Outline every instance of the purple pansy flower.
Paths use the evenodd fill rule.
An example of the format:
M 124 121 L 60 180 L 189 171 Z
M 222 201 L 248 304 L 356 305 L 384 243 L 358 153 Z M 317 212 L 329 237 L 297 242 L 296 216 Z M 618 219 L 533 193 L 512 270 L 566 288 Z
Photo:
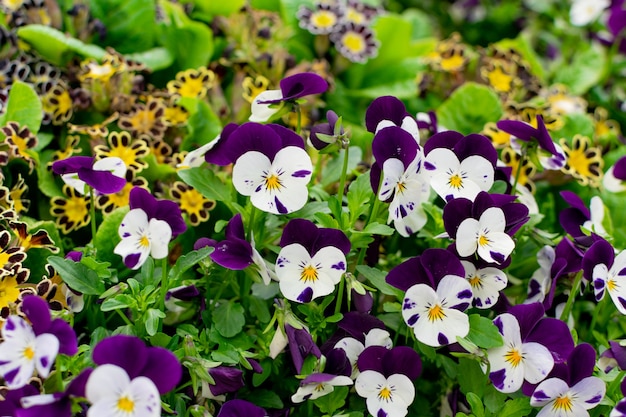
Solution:
M 72 411 L 73 398 L 80 398 L 85 397 L 85 388 L 88 380 L 93 370 L 88 367 L 72 380 L 64 391 L 59 393 L 38 395 L 26 396 L 22 398 L 21 403 L 24 408 L 15 413 L 15 417 L 38 417 L 42 416 L 51 417 L 71 417 L 74 415 Z M 0 411 L 0 415 L 4 415 Z
M 267 415 L 264 409 L 256 405 L 244 400 L 238 399 L 234 399 L 224 403 L 220 409 L 219 414 L 218 412 L 217 417 L 266 417 Z
M 158 200 L 148 191 L 140 187 L 135 187 L 130 191 L 129 200 L 130 209 L 142 209 L 146 214 L 148 219 L 155 219 L 165 221 L 171 229 L 173 238 L 186 231 L 187 227 L 178 204 L 169 200 Z
M 571 353 L 566 362 L 555 366 L 549 377 L 537 386 L 531 396 L 531 405 L 537 407 L 543 407 L 537 416 L 546 417 L 577 416 L 584 417 L 589 417 L 588 410 L 597 406 L 605 395 L 606 387 L 605 383 L 599 378 L 592 376 L 595 360 L 595 351 L 591 345 L 584 343 L 577 346 Z
M 285 78 L 280 81 L 280 90 L 267 90 L 257 95 L 254 99 L 251 106 L 251 115 L 249 120 L 253 122 L 266 122 L 280 109 L 276 105 L 286 102 L 294 102 L 298 99 L 309 95 L 320 94 L 325 92 L 328 88 L 328 83 L 320 76 L 314 73 L 299 73 Z
M 565 165 L 566 159 L 565 153 L 561 147 L 553 141 L 546 127 L 541 115 L 536 115 L 537 128 L 526 122 L 515 120 L 502 120 L 496 123 L 497 128 L 512 135 L 518 140 L 531 143 L 537 143 L 539 149 L 545 152 L 539 152 L 539 160 L 541 164 L 545 169 L 554 170 L 559 170 Z M 516 140 L 510 141 L 514 147 L 521 148 Z
M 86 194 L 88 185 L 101 194 L 113 194 L 118 192 L 123 189 L 127 182 L 125 178 L 126 170 L 127 169 L 123 161 L 117 157 L 110 157 L 95 161 L 95 158 L 86 156 L 74 156 L 66 159 L 57 161 L 53 163 L 52 168 L 53 172 L 60 175 L 64 182 L 82 194 Z
M 615 251 L 612 245 L 604 239 L 601 239 L 592 244 L 585 254 L 582 261 L 583 275 L 585 280 L 592 283 L 596 300 L 601 301 L 607 291 L 618 310 L 621 314 L 626 314 L 626 251 L 622 251 L 616 256 Z
M 592 197 L 590 201 L 590 206 L 588 209 L 580 197 L 571 191 L 563 191 L 559 194 L 570 206 L 560 212 L 559 217 L 560 223 L 567 233 L 574 237 L 578 237 L 586 235 L 581 228 L 585 229 L 605 238 L 608 234 L 603 225 L 605 213 L 605 208 L 601 198 L 597 196 Z
M 626 370 L 626 347 L 623 343 L 625 341 L 609 341 L 609 346 L 600 356 L 598 363 L 598 367 L 604 371 L 605 373 L 609 373 L 612 369 L 616 367 L 620 370 Z
M 48 303 L 38 296 L 27 296 L 22 303 L 22 310 L 32 325 L 28 324 L 24 319 L 16 315 L 10 315 L 1 330 L 3 341 L 0 345 L 0 372 L 9 388 L 14 389 L 20 388 L 26 385 L 36 369 L 39 375 L 44 378 L 48 376 L 58 353 L 73 355 L 77 352 L 77 340 L 73 329 L 63 319 L 51 319 Z
M 421 342 L 431 346 L 441 346 L 456 342 L 456 337 L 465 337 L 469 332 L 469 317 L 463 312 L 472 305 L 473 294 L 470 283 L 465 279 L 465 271 L 460 261 L 452 252 L 442 249 L 426 249 L 420 256 L 414 257 L 393 268 L 386 277 L 387 283 L 402 290 L 406 291 L 402 307 L 402 315 L 408 326 L 413 328 L 416 338 Z
M 415 390 L 413 382 L 421 373 L 422 366 L 419 354 L 414 350 L 405 346 L 401 346 L 390 349 L 380 346 L 373 346 L 364 350 L 359 357 L 358 366 L 360 373 L 355 382 L 355 387 L 357 394 L 366 399 L 367 409 L 372 416 L 404 417 L 408 412 L 408 408 L 415 398 Z
M 430 186 L 446 201 L 455 198 L 462 197 L 473 200 L 480 191 L 488 191 L 494 183 L 495 170 L 497 159 L 497 153 L 489 139 L 481 135 L 473 134 L 466 136 L 454 131 L 448 131 L 432 135 L 424 146 L 425 159 L 424 166 L 430 177 Z
M 275 214 L 287 214 L 302 208 L 308 199 L 308 192 L 307 185 L 311 178 L 312 170 L 312 162 L 304 147 L 304 140 L 291 130 L 274 124 L 262 125 L 255 123 L 245 123 L 237 129 L 230 135 L 226 152 L 226 157 L 234 162 L 232 179 L 235 189 L 243 195 L 249 196 L 253 205 L 261 210 Z
M 375 99 L 369 106 L 366 112 L 366 127 L 368 131 L 375 134 L 387 127 L 394 126 L 399 127 L 411 134 L 411 135 L 418 144 L 420 140 L 417 122 L 413 116 L 407 112 L 404 103 L 397 98 L 392 96 L 383 96 Z
M 325 151 L 322 153 L 327 153 L 340 148 L 345 148 L 348 142 L 346 138 L 347 135 L 341 123 L 339 116 L 334 111 L 330 110 L 326 113 L 327 123 L 322 123 L 311 126 L 310 137 L 311 144 L 319 151 Z
M 215 383 L 206 385 L 206 390 L 203 385 L 203 396 L 207 398 L 215 398 L 224 394 L 237 392 L 241 388 L 244 386 L 243 373 L 240 369 L 230 366 L 219 366 L 208 369 L 208 373 L 213 379 Z
M 3 396 L 3 398 L 0 402 L 0 416 L 5 416 L 16 417 L 20 416 L 22 412 L 28 413 L 28 410 L 23 410 L 22 399 L 29 396 L 36 396 L 39 394 L 39 390 L 32 385 L 28 384 L 20 388 L 8 390 Z M 33 417 L 38 417 L 43 414 L 37 414 Z M 56 417 L 54 414 L 52 416 Z
M 617 160 L 615 164 L 608 169 L 603 178 L 603 186 L 609 191 L 616 193 L 626 191 L 626 155 Z M 624 11 L 625 23 L 626 21 L 626 11 Z
M 188 152 L 181 163 L 177 164 L 177 169 L 183 169 L 201 166 L 203 161 L 222 166 L 230 165 L 233 161 L 227 159 L 227 158 L 224 154 L 224 148 L 229 136 L 238 126 L 236 123 L 230 123 L 225 126 L 220 134 L 211 141 L 192 151 Z
M 295 327 L 288 323 L 285 323 L 284 328 L 288 343 L 289 348 L 294 366 L 297 372 L 300 373 L 306 357 L 311 354 L 315 356 L 319 359 L 322 355 L 320 350 L 313 340 L 312 337 L 307 328 L 303 327 L 299 328 Z
M 397 126 L 390 126 L 381 130 L 375 135 L 372 145 L 372 152 L 376 160 L 370 172 L 370 180 L 373 188 L 381 201 L 386 201 L 390 202 L 389 209 L 388 222 L 394 222 L 394 226 L 401 235 L 406 237 L 422 228 L 428 219 L 421 203 L 428 200 L 430 189 L 428 180 L 422 168 L 423 164 L 423 155 L 419 145 L 408 132 Z
M 303 303 L 310 302 L 312 299 L 332 293 L 346 270 L 347 265 L 346 256 L 350 250 L 350 242 L 342 231 L 330 228 L 319 228 L 313 223 L 304 219 L 293 219 L 284 228 L 280 243 L 282 248 L 279 253 L 276 262 L 276 274 L 279 281 L 280 290 L 287 299 Z
M 609 416 L 610 417 L 626 417 L 626 398 L 622 398 L 616 405 Z M 620 387 L 623 396 L 626 397 L 626 378 L 622 380 Z
M 245 232 L 242 219 L 241 214 L 237 214 L 231 219 L 226 227 L 225 234 L 226 239 L 222 241 L 209 244 L 216 249 L 210 255 L 211 259 L 219 265 L 232 270 L 242 270 L 253 264 L 256 265 L 260 275 L 266 285 L 270 283 L 272 277 L 275 277 L 274 272 L 269 269 L 265 261 L 254 247 L 245 238 Z

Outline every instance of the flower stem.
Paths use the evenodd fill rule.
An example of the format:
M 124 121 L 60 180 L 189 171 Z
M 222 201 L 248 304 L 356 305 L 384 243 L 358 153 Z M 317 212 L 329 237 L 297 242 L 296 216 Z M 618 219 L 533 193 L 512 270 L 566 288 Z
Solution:
M 299 135 L 301 135 L 301 130 L 302 116 L 301 109 L 300 105 L 296 104 L 295 107 L 296 114 L 297 120 L 296 133 Z
M 344 148 L 344 156 L 341 174 L 340 175 L 340 180 L 339 184 L 338 193 L 339 205 L 342 206 L 343 202 L 343 198 L 345 191 L 345 185 L 347 173 L 348 164 L 349 160 L 349 147 Z M 342 218 L 339 218 L 338 221 L 343 230 L 343 226 Z
M 370 210 L 367 221 L 364 227 L 365 227 L 371 223 L 373 217 L 377 215 L 380 204 L 380 201 L 376 194 L 373 195 L 374 202 L 371 203 Z M 363 247 L 360 251 L 355 265 L 354 266 L 354 272 L 356 269 L 356 267 L 362 263 L 366 255 L 367 247 Z M 381 178 L 382 181 L 382 175 Z
M 95 208 L 95 202 L 94 189 L 91 187 L 89 187 L 90 201 L 90 217 L 92 240 L 92 246 L 91 251 L 94 258 L 96 255 L 95 239 L 97 231 L 96 223 Z
M 579 290 L 583 275 L 581 270 L 576 276 L 573 283 L 570 293 L 565 306 L 561 314 L 560 319 L 562 321 L 567 322 L 570 313 L 575 299 L 576 294 Z
M 336 299 L 336 303 L 334 312 L 335 314 L 339 314 L 341 310 L 341 307 L 343 299 L 343 295 L 345 288 L 345 275 L 344 273 L 341 277 L 339 284 L 339 287 Z
M 517 166 L 515 174 L 514 181 L 511 192 L 513 195 L 517 194 L 516 189 L 519 179 L 524 161 L 526 157 L 527 151 L 527 146 L 525 143 L 522 147 L 521 152 L 520 159 Z
M 248 228 L 246 232 L 246 237 L 249 243 L 251 241 L 251 237 L 254 235 L 253 230 L 254 232 L 254 227 L 256 211 L 256 207 L 254 207 L 251 203 L 250 206 L 250 215 L 248 224 Z
M 161 311 L 165 311 L 165 298 L 167 294 L 168 289 L 169 282 L 168 284 L 167 263 L 167 256 L 162 259 L 161 273 L 162 271 L 161 286 L 159 303 L 159 307 Z
M 132 326 L 133 326 L 133 324 L 129 319 L 121 310 L 122 309 L 117 309 L 115 310 L 118 314 L 123 320 L 127 325 Z

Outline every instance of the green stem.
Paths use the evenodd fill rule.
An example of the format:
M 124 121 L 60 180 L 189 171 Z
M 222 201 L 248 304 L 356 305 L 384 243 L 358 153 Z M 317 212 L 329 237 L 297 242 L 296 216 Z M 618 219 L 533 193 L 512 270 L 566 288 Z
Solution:
M 343 299 L 343 295 L 345 288 L 345 275 L 346 274 L 342 275 L 340 280 L 339 287 L 336 299 L 336 303 L 335 307 L 334 314 L 339 314 L 341 310 L 341 306 Z
M 341 174 L 340 175 L 340 179 L 338 193 L 339 202 L 340 206 L 343 205 L 343 198 L 345 191 L 345 185 L 348 165 L 349 159 L 349 147 L 346 147 L 344 151 L 344 157 Z M 342 230 L 344 225 L 343 226 L 342 218 L 337 219 Z
M 371 207 L 365 227 L 370 224 L 372 218 L 377 214 L 380 205 L 380 201 L 376 195 L 373 195 L 374 201 Z M 362 263 L 366 255 L 367 247 L 363 247 L 360 251 L 355 265 L 354 266 L 354 272 L 356 271 L 356 267 Z M 382 175 L 381 178 L 382 181 Z
M 248 229 L 246 232 L 246 236 L 248 241 L 250 242 L 251 240 L 251 236 L 253 236 L 254 226 L 256 211 L 256 207 L 253 206 L 255 205 L 250 204 L 250 215 L 248 225 Z
M 95 203 L 94 190 L 91 186 L 89 189 L 90 199 L 91 232 L 92 236 L 92 253 L 95 258 L 96 255 L 95 238 L 97 233 L 96 220 Z
M 127 325 L 132 326 L 133 326 L 133 324 L 129 319 L 121 310 L 122 309 L 117 309 L 115 310 L 118 314 L 123 320 Z
M 296 133 L 299 135 L 301 135 L 301 131 L 302 115 L 300 105 L 296 104 L 295 107 L 295 108 L 297 119 Z
M 567 322 L 570 313 L 576 296 L 576 294 L 579 290 L 583 275 L 581 270 L 576 276 L 573 283 L 570 293 L 565 306 L 561 314 L 560 319 L 562 321 Z
M 527 145 L 525 144 L 522 146 L 520 158 L 515 174 L 513 186 L 511 191 L 513 195 L 517 194 L 516 189 L 519 179 L 524 161 L 526 157 L 527 151 Z
M 161 267 L 162 271 L 161 285 L 159 305 L 161 311 L 165 311 L 165 299 L 167 294 L 169 282 L 168 283 L 167 264 L 167 256 L 162 259 L 162 265 Z

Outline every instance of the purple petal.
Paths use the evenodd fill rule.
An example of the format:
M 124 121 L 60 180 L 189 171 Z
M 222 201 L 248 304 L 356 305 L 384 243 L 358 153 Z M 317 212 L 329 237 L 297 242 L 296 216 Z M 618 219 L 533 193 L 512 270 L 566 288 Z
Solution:
M 243 372 L 237 368 L 225 366 L 220 366 L 208 369 L 209 374 L 213 377 L 215 384 L 209 384 L 209 388 L 214 396 L 236 392 L 244 386 L 243 376 Z
M 68 384 L 65 395 L 79 397 L 85 397 L 85 390 L 86 384 L 93 370 L 92 368 L 86 368 Z
M 227 145 L 224 151 L 230 161 L 236 162 L 239 157 L 245 153 L 251 151 L 257 151 L 262 153 L 267 156 L 270 160 L 273 160 L 277 152 L 283 148 L 281 137 L 274 128 L 254 122 L 249 122 L 240 126 L 230 134 Z
M 194 250 L 198 250 L 205 247 L 215 247 L 218 242 L 216 240 L 204 237 L 202 237 L 197 240 L 194 244 L 193 248 Z
M 77 337 L 73 328 L 66 322 L 62 319 L 59 318 L 52 321 L 46 333 L 52 333 L 59 341 L 59 353 L 71 356 L 77 353 Z
M 450 130 L 434 134 L 433 136 L 428 139 L 424 145 L 424 152 L 427 156 L 432 150 L 436 148 L 440 148 L 453 149 L 458 142 L 465 136 L 458 132 Z
M 562 210 L 559 214 L 559 222 L 565 231 L 565 232 L 574 237 L 577 237 L 585 235 L 581 229 L 581 226 L 590 218 L 578 209 L 571 207 Z
M 144 376 L 152 380 L 159 391 L 160 394 L 164 394 L 172 390 L 178 383 L 182 376 L 182 367 L 176 356 L 170 350 L 160 347 L 147 347 L 146 361 L 140 372 L 140 376 Z
M 374 300 L 372 295 L 370 291 L 366 291 L 366 293 L 362 295 L 358 293 L 353 289 L 351 289 L 351 294 L 354 307 L 355 307 L 356 311 L 364 313 L 368 313 L 372 310 L 373 306 L 373 302 Z
M 292 146 L 298 147 L 304 149 L 305 145 L 303 138 L 292 130 L 280 125 L 274 124 L 265 125 L 274 131 L 274 132 L 278 134 L 281 140 L 281 148 Z
M 135 336 L 121 335 L 116 335 L 101 340 L 95 347 L 92 354 L 93 361 L 98 365 L 109 364 L 117 365 L 125 370 L 131 379 L 139 376 L 148 358 L 147 348 L 142 340 Z
M 94 189 L 102 194 L 115 194 L 124 188 L 127 182 L 125 178 L 119 177 L 108 171 L 101 171 L 90 169 L 80 169 L 78 172 L 78 177 Z
M 365 349 L 358 357 L 357 362 L 357 366 L 360 372 L 363 372 L 367 370 L 372 370 L 380 373 L 384 375 L 384 365 L 383 360 L 388 351 L 388 349 L 382 346 L 370 346 Z
M 283 96 L 282 100 L 267 101 L 269 102 L 290 101 L 305 96 L 324 93 L 328 88 L 328 83 L 320 76 L 314 73 L 300 73 L 282 79 L 280 83 L 280 88 Z
M 462 277 L 465 275 L 464 267 L 456 255 L 450 251 L 443 249 L 431 248 L 424 251 L 421 256 L 421 262 L 423 269 L 432 278 L 433 288 L 436 288 L 440 280 L 447 275 L 454 275 Z
M 422 266 L 420 256 L 409 259 L 391 269 L 385 279 L 388 284 L 403 291 L 407 291 L 412 286 L 420 283 L 424 283 L 434 288 L 434 283 L 431 278 Z
M 397 346 L 390 350 L 388 350 L 384 358 L 384 375 L 389 376 L 395 374 L 405 374 L 409 379 L 414 380 L 420 376 L 422 369 L 422 362 L 420 356 L 414 349 L 407 346 Z
M 385 329 L 384 323 L 376 317 L 369 314 L 354 312 L 346 312 L 341 320 L 338 324 L 338 327 L 349 333 L 352 337 L 364 343 L 366 334 L 374 328 Z
M 227 144 L 231 134 L 240 126 L 234 123 L 228 123 L 223 129 L 218 139 L 217 138 L 218 142 L 210 149 L 205 153 L 204 157 L 206 162 L 214 164 L 221 166 L 225 166 L 235 162 L 235 161 L 230 159 L 226 150 L 228 146 Z
M 304 385 L 315 383 L 316 384 L 327 382 L 337 377 L 337 375 L 326 373 L 315 373 L 306 377 L 300 384 L 301 386 Z M 336 349 L 339 350 L 344 351 L 341 349 Z
M 184 232 L 187 228 L 186 224 L 182 216 L 181 209 L 175 202 L 167 200 L 158 200 L 148 191 L 139 187 L 135 187 L 131 190 L 129 200 L 131 209 L 140 208 L 145 211 L 149 219 L 153 218 L 167 222 L 172 230 L 172 238 Z
M 543 344 L 551 353 L 556 363 L 565 361 L 574 348 L 574 342 L 569 329 L 566 323 L 560 320 L 552 318 L 542 318 L 528 335 L 525 341 L 533 341 Z
M 545 312 L 542 304 L 537 302 L 537 303 L 524 304 L 513 306 L 508 312 L 515 316 L 519 323 L 520 327 L 520 333 L 522 341 L 525 341 L 531 331 L 544 316 Z
M 411 134 L 399 127 L 391 126 L 379 131 L 375 136 L 372 143 L 372 152 L 378 165 L 382 165 L 387 159 L 393 158 L 398 159 L 403 162 L 405 169 L 414 160 L 420 147 Z
M 444 207 L 442 220 L 443 218 L 444 227 L 449 236 L 453 237 L 456 236 L 458 227 L 465 219 L 474 217 L 472 216 L 474 202 L 466 198 L 455 198 L 447 203 Z
M 607 266 L 607 269 L 610 269 L 614 261 L 614 250 L 612 246 L 608 241 L 601 239 L 592 244 L 592 245 L 586 252 L 582 260 L 583 276 L 588 281 L 592 280 L 593 269 L 599 264 L 603 264 Z
M 537 130 L 531 125 L 525 122 L 516 120 L 502 120 L 495 123 L 498 129 L 510 134 L 514 136 L 523 141 L 531 141 L 538 134 Z
M 483 135 L 475 134 L 471 134 L 460 139 L 454 147 L 453 151 L 454 151 L 460 161 L 461 161 L 472 155 L 478 155 L 487 159 L 494 168 L 498 159 L 498 155 L 496 150 L 489 139 Z
M 621 180 L 626 180 L 626 156 L 625 156 L 623 157 L 622 157 L 615 163 L 613 171 L 613 175 L 617 178 Z
M 54 162 L 52 166 L 52 171 L 56 174 L 62 175 L 66 174 L 75 173 L 82 169 L 91 169 L 93 165 L 94 161 L 94 157 L 82 156 L 75 156 Z
M 305 357 L 311 354 L 319 358 L 321 357 L 321 352 L 318 346 L 314 342 L 309 332 L 305 329 L 297 329 L 287 323 L 284 325 L 287 338 L 292 359 L 295 369 L 300 374 Z
M 39 296 L 32 295 L 24 298 L 22 302 L 22 310 L 23 312 L 31 323 L 35 335 L 39 335 L 45 333 L 50 333 L 49 330 L 51 323 L 51 319 L 50 310 L 47 302 Z
M 244 400 L 237 399 L 233 399 L 224 403 L 216 417 L 265 417 L 267 414 L 264 409 L 249 402 Z
M 571 388 L 573 386 L 581 380 L 585 378 L 593 375 L 594 368 L 596 361 L 596 351 L 589 343 L 581 343 L 574 348 L 567 360 L 570 372 L 570 376 L 568 384 Z
M 167 299 L 171 297 L 184 301 L 190 301 L 200 296 L 201 294 L 197 287 L 194 285 L 188 285 L 181 288 L 172 291 L 168 291 L 166 295 Z
M 241 214 L 239 212 L 229 221 L 226 227 L 225 231 L 225 235 L 227 239 L 235 238 L 240 239 L 245 239 L 245 232 Z
M 65 259 L 69 259 L 75 262 L 80 262 L 81 258 L 82 260 L 83 253 L 79 251 L 70 251 L 66 254 Z
M 383 96 L 374 100 L 367 109 L 365 118 L 366 120 L 366 127 L 369 132 L 374 133 L 380 121 L 385 120 L 391 120 L 395 125 L 400 126 L 404 118 L 411 115 L 406 110 L 406 108 L 402 101 L 392 96 Z
M 561 197 L 572 207 L 580 211 L 584 214 L 587 219 L 589 219 L 591 215 L 589 210 L 580 197 L 576 194 L 570 191 L 565 190 L 560 192 Z
M 222 241 L 215 245 L 215 250 L 210 255 L 212 260 L 219 265 L 225 268 L 233 270 L 243 270 L 253 263 L 252 254 L 252 246 L 245 239 L 233 239 Z

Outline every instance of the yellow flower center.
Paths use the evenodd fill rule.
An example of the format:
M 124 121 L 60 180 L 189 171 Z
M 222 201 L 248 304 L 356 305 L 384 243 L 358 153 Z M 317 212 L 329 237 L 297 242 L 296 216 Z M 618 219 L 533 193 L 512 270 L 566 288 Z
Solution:
M 508 133 L 503 131 L 497 130 L 498 131 L 491 132 L 491 137 L 492 141 L 496 147 L 505 146 L 509 144 L 510 142 L 511 135 Z
M 35 352 L 33 348 L 29 346 L 28 346 L 24 349 L 23 353 L 23 357 L 24 357 L 28 360 L 33 360 L 34 356 L 35 356 Z
M 336 16 L 334 13 L 327 11 L 323 10 L 319 11 L 311 16 L 311 21 L 316 27 L 321 28 L 329 28 L 333 26 L 337 22 Z
M 388 387 L 384 387 L 379 391 L 378 396 L 379 400 L 383 400 L 389 402 L 391 399 L 392 395 L 392 391 Z
M 20 154 L 24 152 L 24 151 L 28 149 L 28 144 L 27 140 L 17 135 L 18 134 L 14 134 L 12 135 L 11 136 L 11 141 L 12 143 L 17 149 Z
M 186 191 L 181 194 L 180 203 L 181 209 L 188 213 L 201 211 L 203 205 L 206 200 L 196 189 L 191 189 Z
M 72 100 L 70 95 L 67 91 L 63 91 L 57 98 L 58 99 L 57 112 L 61 114 L 64 114 L 72 109 Z
M 127 167 L 129 167 L 137 164 L 137 159 L 138 159 L 136 150 L 132 149 L 133 148 L 122 146 L 118 146 L 120 147 L 115 147 L 110 150 L 106 155 L 109 157 L 117 157 L 121 159 Z
M 156 118 L 154 113 L 147 109 L 142 110 L 138 110 L 135 115 L 130 118 L 130 122 L 135 130 L 139 132 L 148 133 L 152 127 L 155 123 Z
M 82 223 L 89 215 L 88 204 L 86 199 L 82 197 L 73 197 L 68 199 L 66 204 L 65 213 L 70 221 L 77 223 Z
M 473 288 L 477 288 L 482 287 L 482 282 L 480 277 L 476 274 L 468 280 L 470 284 Z
M 609 279 L 607 282 L 607 289 L 610 291 L 614 291 L 618 286 L 618 285 L 614 279 Z
M 397 185 L 397 192 L 401 194 L 407 189 L 406 184 L 403 182 L 398 182 Z
M 20 292 L 17 286 L 18 284 L 16 278 L 12 276 L 8 276 L 0 281 L 0 308 L 6 307 L 11 303 L 15 302 L 19 298 Z
M 364 14 L 363 14 L 352 8 L 348 8 L 346 15 L 346 19 L 357 24 L 360 24 L 364 22 L 365 18 Z
M 505 361 L 510 363 L 514 368 L 518 366 L 522 361 L 523 357 L 519 351 L 519 350 L 513 348 L 507 352 L 504 357 L 505 357 Z
M 116 207 L 123 207 L 129 205 L 129 195 L 130 191 L 133 187 L 133 184 L 130 182 L 128 182 L 121 191 L 114 194 L 108 194 L 108 200 Z
M 363 38 L 357 34 L 353 32 L 348 32 L 350 33 L 345 34 L 342 41 L 346 48 L 351 52 L 356 54 L 361 53 L 366 50 L 366 44 Z
M 554 400 L 553 406 L 553 410 L 560 410 L 568 412 L 571 412 L 573 409 L 573 405 L 572 401 L 570 397 L 566 395 L 558 397 Z
M 135 407 L 134 403 L 131 399 L 126 396 L 120 398 L 117 402 L 117 409 L 126 413 L 131 413 L 133 412 Z
M 501 92 L 510 92 L 511 88 L 513 77 L 503 72 L 500 67 L 496 67 L 493 71 L 489 72 L 487 76 L 489 83 L 496 91 Z
M 459 54 L 454 53 L 448 57 L 442 58 L 440 65 L 441 65 L 442 70 L 447 71 L 456 71 L 460 69 L 463 65 L 465 61 L 464 57 Z
M 302 269 L 300 280 L 305 282 L 313 282 L 317 281 L 318 277 L 318 273 L 316 268 L 311 265 L 309 265 Z
M 180 87 L 177 92 L 183 97 L 188 97 L 195 98 L 199 97 L 204 96 L 203 91 L 204 93 L 204 85 L 201 78 L 195 78 L 187 77 Z
M 279 177 L 275 174 L 271 174 L 271 175 L 265 178 L 265 186 L 268 191 L 275 191 L 279 190 L 282 185 L 282 184 Z
M 593 175 L 589 169 L 590 162 L 585 153 L 584 149 L 572 149 L 568 154 L 568 164 L 571 168 L 582 176 L 587 177 L 595 177 L 595 173 Z
M 189 114 L 183 107 L 174 105 L 176 106 L 166 107 L 164 113 L 164 119 L 171 125 L 176 126 L 181 125 L 187 122 Z
M 485 235 L 480 235 L 478 239 L 478 244 L 483 247 L 489 245 L 490 241 Z
M 449 179 L 448 183 L 452 188 L 459 189 L 463 187 L 463 181 L 462 177 L 458 174 L 453 174 Z
M 139 241 L 139 244 L 143 247 L 145 248 L 150 246 L 150 241 L 146 235 L 142 235 Z
M 440 304 L 436 304 L 432 306 L 431 306 L 428 311 L 428 317 L 429 321 L 433 322 L 439 320 L 443 320 L 446 316 L 441 305 Z

